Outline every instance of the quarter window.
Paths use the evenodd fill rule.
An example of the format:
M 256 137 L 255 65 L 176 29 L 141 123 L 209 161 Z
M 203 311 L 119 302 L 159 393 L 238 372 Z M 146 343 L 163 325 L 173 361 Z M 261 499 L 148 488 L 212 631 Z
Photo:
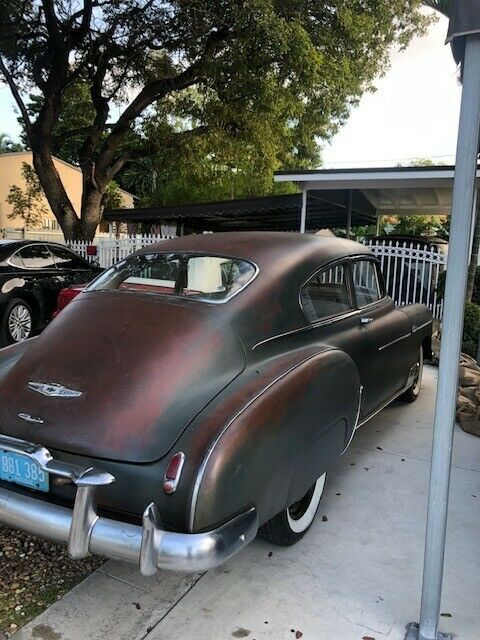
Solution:
M 66 248 L 53 245 L 49 245 L 49 249 L 54 257 L 54 261 L 58 268 L 72 270 L 84 270 L 89 269 L 89 264 L 85 262 L 82 258 Z
M 369 260 L 357 260 L 352 265 L 352 273 L 354 290 L 358 307 L 363 307 L 379 300 L 383 296 L 380 289 L 376 263 Z
M 303 288 L 300 296 L 302 307 L 309 321 L 313 322 L 336 315 L 344 313 L 352 309 L 349 297 L 346 274 L 344 265 L 336 265 L 324 270 L 310 279 Z

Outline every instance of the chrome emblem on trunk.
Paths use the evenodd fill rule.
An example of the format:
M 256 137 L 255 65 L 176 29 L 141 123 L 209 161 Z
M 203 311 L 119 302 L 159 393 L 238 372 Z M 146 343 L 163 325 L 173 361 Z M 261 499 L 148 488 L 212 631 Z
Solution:
M 44 420 L 40 417 L 34 416 L 30 416 L 32 415 L 24 413 L 20 413 L 19 412 L 18 417 L 28 422 L 39 424 L 43 424 Z
M 28 387 L 32 390 L 43 395 L 50 397 L 54 397 L 73 398 L 81 396 L 83 392 L 67 388 L 65 386 L 55 383 L 50 383 L 28 382 Z

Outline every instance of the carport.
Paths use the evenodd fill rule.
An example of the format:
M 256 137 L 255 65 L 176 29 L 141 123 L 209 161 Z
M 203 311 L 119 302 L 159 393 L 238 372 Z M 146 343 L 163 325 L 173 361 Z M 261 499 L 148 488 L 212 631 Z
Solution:
M 480 119 L 480 8 L 477 0 L 458 0 L 451 4 L 451 17 L 447 41 L 451 41 L 453 54 L 460 66 L 463 85 L 455 170 L 449 179 L 454 181 L 451 199 L 450 247 L 447 268 L 443 325 L 443 336 L 436 398 L 424 562 L 420 624 L 410 623 L 407 629 L 407 640 L 445 640 L 454 636 L 438 632 L 445 556 L 445 545 L 458 379 L 459 357 L 461 345 L 467 272 L 472 242 L 472 231 L 475 220 L 478 183 L 478 162 Z M 350 189 L 359 188 L 368 196 L 364 188 L 374 188 L 380 176 L 373 169 L 369 178 L 363 179 L 360 173 L 353 170 L 349 172 L 291 172 L 276 176 L 277 181 L 295 180 L 302 189 L 303 201 L 300 231 L 306 231 L 308 192 L 312 189 L 325 188 L 329 184 L 334 189 L 347 180 Z M 409 184 L 401 184 L 400 172 L 391 169 L 382 184 L 395 196 L 397 185 L 413 194 L 419 189 L 443 188 L 440 183 L 434 188 L 434 177 L 426 170 L 410 176 Z M 421 173 L 424 177 L 422 186 Z

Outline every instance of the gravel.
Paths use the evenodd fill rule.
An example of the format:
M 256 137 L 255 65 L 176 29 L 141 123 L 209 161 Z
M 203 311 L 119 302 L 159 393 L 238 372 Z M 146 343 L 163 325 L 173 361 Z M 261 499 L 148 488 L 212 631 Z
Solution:
M 0 640 L 8 638 L 21 627 L 58 599 L 103 563 L 104 559 L 93 557 L 80 561 L 72 561 L 68 556 L 66 548 L 0 525 Z

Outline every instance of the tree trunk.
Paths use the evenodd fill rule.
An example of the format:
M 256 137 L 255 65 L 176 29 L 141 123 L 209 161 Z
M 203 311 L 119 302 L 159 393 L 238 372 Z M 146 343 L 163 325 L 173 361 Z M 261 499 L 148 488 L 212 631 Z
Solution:
M 468 270 L 466 297 L 466 301 L 472 301 L 472 297 L 474 289 L 476 271 L 478 263 L 480 244 L 480 217 L 479 213 L 480 203 L 477 198 L 476 219 L 473 238 L 471 259 Z
M 77 215 L 69 198 L 54 164 L 52 156 L 49 149 L 44 145 L 32 139 L 32 147 L 33 163 L 40 182 L 50 207 L 60 225 L 66 240 L 70 240 L 81 239 L 82 232 L 80 220 Z
M 81 208 L 81 215 L 82 237 L 85 241 L 92 242 L 95 236 L 96 230 L 102 218 L 104 207 L 104 201 L 105 188 L 102 189 L 94 179 L 94 169 L 83 168 L 83 184 Z

